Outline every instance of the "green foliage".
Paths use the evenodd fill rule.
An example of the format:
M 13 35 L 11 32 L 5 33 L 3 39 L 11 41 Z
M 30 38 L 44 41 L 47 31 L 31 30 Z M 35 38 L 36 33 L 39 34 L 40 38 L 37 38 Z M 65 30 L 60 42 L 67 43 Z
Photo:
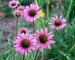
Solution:
M 3 7 L 3 11 L 6 15 L 6 17 L 12 16 L 12 14 L 13 10 L 9 7 L 8 6 L 7 4 L 3 4 L 2 9 Z
M 33 2 L 35 1 L 33 0 L 19 0 L 20 4 L 24 6 L 28 5 Z
M 59 60 L 61 59 L 62 60 L 71 60 L 75 59 L 74 57 L 75 55 L 75 51 L 74 53 L 75 47 L 75 36 L 74 38 L 75 35 L 73 30 L 73 26 L 72 26 L 68 24 L 67 27 L 59 31 L 58 30 L 56 36 L 54 40 L 57 42 L 55 43 L 57 44 L 53 45 L 52 50 L 50 50 L 49 49 L 48 54 L 50 58 L 51 59 L 55 58 Z M 56 58 L 57 57 L 59 58 Z
M 55 39 L 53 39 L 57 42 L 56 43 L 52 45 L 51 43 L 51 48 L 53 49 L 50 50 L 46 49 L 42 52 L 39 53 L 39 55 L 41 58 L 39 59 L 43 60 L 45 58 L 47 60 L 74 60 L 75 58 L 75 11 L 74 13 L 75 7 L 74 9 L 75 5 L 75 0 L 72 1 L 74 2 L 70 2 L 73 0 L 66 0 L 68 1 L 64 0 L 62 2 L 62 4 L 64 8 L 63 12 L 60 13 L 64 13 L 63 14 L 65 18 L 66 14 L 68 19 L 70 19 L 68 20 L 72 22 L 72 24 L 71 26 L 68 22 L 67 25 L 67 26 L 61 30 L 58 30 L 56 33 Z M 15 51 L 12 47 L 12 45 L 16 45 L 12 42 L 14 41 L 8 36 L 7 40 L 8 38 L 8 41 L 9 51 L 6 51 L 7 46 L 7 44 L 5 45 L 6 47 L 3 51 L 2 53 L 1 50 L 1 38 L 0 41 L 0 58 L 3 60 L 12 60 L 16 59 L 19 60 L 23 60 L 23 56 L 20 54 L 22 53 L 16 52 Z M 57 13 L 58 9 L 56 6 L 54 9 L 49 12 L 47 9 L 47 13 L 50 15 L 47 17 L 51 17 L 50 18 L 48 19 L 44 19 L 44 17 L 41 17 L 37 19 L 35 23 L 36 25 L 36 27 L 34 27 L 40 31 L 40 30 L 42 27 L 44 31 L 45 27 L 48 27 L 49 28 L 49 32 L 52 31 L 53 31 L 53 35 L 55 33 L 55 29 L 51 30 L 50 28 L 50 24 L 47 23 L 49 23 L 51 18 L 52 17 L 55 16 L 56 16 L 56 11 Z M 45 0 L 38 0 L 36 1 L 40 7 L 40 9 L 43 9 L 43 5 L 44 6 L 46 2 L 49 3 L 53 2 L 51 1 L 57 1 L 55 0 L 49 0 L 49 2 L 48 2 Z M 32 51 L 31 55 L 28 51 L 27 54 L 28 52 L 28 56 L 24 58 L 27 60 L 33 60 L 36 53 L 36 51 Z M 24 6 L 28 5 L 34 1 L 35 0 L 19 0 L 21 5 L 25 5 Z M 7 15 L 8 16 L 12 15 L 12 10 L 8 7 L 5 6 L 4 10 L 3 10 Z M 28 28 L 32 28 L 34 26 L 29 25 L 31 26 L 27 25 L 21 25 L 24 27 Z M 18 27 L 19 28 L 22 26 L 19 24 Z M 0 34 L 0 36 L 2 32 L 1 30 Z M 47 8 L 48 9 L 49 9 L 48 5 Z M 71 7 L 73 9 L 70 9 Z M 69 7 L 70 5 L 70 8 Z M 44 56 L 45 55 L 47 56 Z

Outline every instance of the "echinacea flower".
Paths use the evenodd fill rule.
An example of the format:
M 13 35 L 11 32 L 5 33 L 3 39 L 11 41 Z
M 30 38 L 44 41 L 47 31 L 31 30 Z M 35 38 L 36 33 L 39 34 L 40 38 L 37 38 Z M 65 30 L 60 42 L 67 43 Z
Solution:
M 17 17 L 22 17 L 23 15 L 23 13 L 19 10 L 15 10 L 13 13 L 14 16 Z
M 19 2 L 14 0 L 13 0 L 9 2 L 8 6 L 11 8 L 16 8 L 18 6 Z
M 33 36 L 30 36 L 29 38 L 29 34 L 23 35 L 25 34 L 21 34 L 21 36 L 16 36 L 18 37 L 14 39 L 16 40 L 12 42 L 16 44 L 13 46 L 16 48 L 14 49 L 20 53 L 22 52 L 22 56 L 24 53 L 26 57 L 27 56 L 27 52 L 28 50 L 31 54 L 32 51 L 30 50 L 35 50 L 35 46 L 36 44 L 33 38 Z
M 34 38 L 35 38 L 37 42 L 36 49 L 39 49 L 42 51 L 43 51 L 43 48 L 47 49 L 45 48 L 48 47 L 46 48 L 51 49 L 50 43 L 51 44 L 55 43 L 56 42 L 52 40 L 52 37 L 55 36 L 50 34 L 52 34 L 52 30 L 50 33 L 47 33 L 48 29 L 46 27 L 44 32 L 42 28 L 41 27 L 41 32 L 40 32 L 37 30 L 36 29 L 37 34 L 34 34 Z M 41 48 L 42 49 L 40 49 L 40 48 Z
M 27 32 L 27 28 L 22 27 L 21 30 L 18 30 L 18 34 L 22 34 L 22 33 L 26 34 Z
M 33 22 L 33 20 L 36 21 L 36 17 L 37 18 L 41 16 L 41 14 L 38 14 L 43 10 L 39 10 L 39 6 L 37 6 L 37 5 L 33 3 L 34 4 L 30 4 L 30 7 L 28 6 L 25 7 L 24 13 L 24 17 L 25 17 L 27 21 Z
M 24 6 L 19 6 L 17 9 L 21 11 L 24 11 L 25 6 L 24 8 Z
M 59 27 L 60 30 L 66 26 L 65 22 L 67 21 L 64 19 L 62 19 L 62 14 L 58 20 L 58 16 L 55 17 L 57 18 L 53 18 L 53 16 L 51 21 L 50 19 L 50 24 L 49 22 L 51 29 L 56 28 L 57 31 Z

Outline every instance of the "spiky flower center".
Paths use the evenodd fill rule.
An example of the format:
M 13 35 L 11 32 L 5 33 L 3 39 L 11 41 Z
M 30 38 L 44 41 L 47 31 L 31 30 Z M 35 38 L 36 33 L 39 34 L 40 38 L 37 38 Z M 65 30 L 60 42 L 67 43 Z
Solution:
M 19 10 L 23 11 L 23 8 L 19 8 Z
M 27 31 L 23 30 L 20 32 L 25 34 L 26 32 Z
M 60 26 L 61 25 L 61 21 L 57 20 L 56 19 L 55 24 L 56 26 Z
M 39 38 L 41 43 L 46 43 L 47 41 L 47 36 L 43 35 L 42 34 Z
M 36 15 L 36 11 L 34 10 L 30 10 L 29 13 L 29 15 L 33 17 L 34 16 Z
M 23 40 L 21 44 L 22 47 L 24 48 L 28 48 L 30 44 L 28 40 Z
M 20 13 L 16 13 L 16 16 L 19 17 L 22 15 Z
M 12 6 L 15 6 L 16 4 L 17 3 L 12 3 Z

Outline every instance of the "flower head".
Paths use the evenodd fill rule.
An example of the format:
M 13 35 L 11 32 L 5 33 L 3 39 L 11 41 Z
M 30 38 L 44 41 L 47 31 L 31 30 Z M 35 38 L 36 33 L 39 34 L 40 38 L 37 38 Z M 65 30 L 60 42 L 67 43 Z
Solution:
M 59 27 L 60 30 L 66 26 L 66 25 L 67 24 L 63 23 L 67 21 L 64 19 L 62 19 L 62 14 L 58 20 L 58 16 L 56 16 L 56 19 L 52 17 L 52 20 L 49 21 L 52 22 L 48 24 L 51 24 L 51 29 L 56 28 L 57 31 Z
M 38 14 L 42 11 L 38 9 L 40 8 L 35 4 L 33 3 L 34 4 L 30 4 L 30 7 L 28 6 L 27 5 L 24 11 L 24 16 L 28 22 L 30 19 L 30 22 L 33 22 L 33 20 L 36 21 L 36 17 L 37 19 L 40 15 L 41 17 L 41 14 Z
M 26 57 L 27 56 L 27 52 L 28 50 L 31 54 L 32 51 L 30 50 L 35 50 L 35 46 L 36 44 L 33 38 L 33 36 L 29 36 L 29 34 L 24 35 L 24 34 L 19 35 L 21 36 L 16 36 L 18 37 L 14 39 L 16 40 L 12 42 L 16 44 L 14 46 L 16 51 L 19 51 L 20 54 L 22 51 L 22 56 L 24 53 Z
M 13 13 L 14 16 L 17 17 L 22 17 L 23 15 L 23 13 L 19 10 L 15 10 Z
M 26 34 L 27 32 L 27 28 L 22 27 L 21 30 L 18 30 L 18 34 L 22 34 L 22 33 Z
M 21 11 L 24 11 L 25 6 L 24 8 L 24 6 L 19 6 L 17 9 Z
M 38 33 L 33 35 L 36 37 L 33 37 L 37 40 L 37 44 L 36 48 L 39 49 L 41 46 L 41 51 L 42 51 L 44 50 L 42 49 L 47 47 L 48 49 L 52 49 L 51 48 L 50 44 L 52 44 L 56 42 L 50 39 L 55 35 L 50 35 L 52 34 L 52 30 L 51 32 L 47 34 L 47 29 L 46 27 L 44 33 L 42 28 L 40 33 L 37 29 L 36 32 Z
M 14 0 L 13 0 L 9 2 L 8 6 L 11 8 L 16 8 L 18 6 L 19 2 Z

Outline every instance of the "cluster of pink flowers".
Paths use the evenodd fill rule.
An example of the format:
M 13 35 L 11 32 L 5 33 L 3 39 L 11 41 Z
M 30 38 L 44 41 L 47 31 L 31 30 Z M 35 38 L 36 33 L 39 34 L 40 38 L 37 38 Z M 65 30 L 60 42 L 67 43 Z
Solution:
M 21 51 L 23 55 L 24 53 L 26 57 L 27 55 L 27 49 L 31 54 L 31 50 L 36 50 L 40 49 L 38 50 L 43 51 L 44 47 L 46 50 L 46 46 L 48 49 L 52 49 L 51 48 L 50 44 L 54 44 L 56 42 L 52 40 L 52 37 L 55 35 L 52 34 L 52 30 L 49 34 L 48 32 L 47 34 L 48 30 L 46 27 L 44 32 L 42 28 L 41 27 L 41 31 L 40 33 L 37 29 L 36 32 L 38 33 L 30 35 L 27 31 L 27 28 L 22 27 L 21 30 L 18 31 L 17 39 L 16 37 L 14 42 L 13 40 L 13 43 L 17 44 L 15 45 L 14 46 L 16 51 L 19 51 L 21 54 Z
M 38 13 L 42 12 L 42 10 L 39 10 L 39 6 L 38 6 L 34 3 L 30 4 L 30 6 L 24 6 L 26 7 L 22 6 L 19 6 L 19 2 L 14 0 L 11 1 L 10 1 L 8 5 L 9 5 L 10 8 L 16 8 L 17 6 L 17 10 L 14 11 L 13 14 L 15 17 L 23 17 L 24 16 L 27 21 L 33 22 L 33 20 L 36 21 L 36 19 L 40 17 L 42 15 Z
M 43 49 L 47 49 L 45 48 L 51 49 L 51 48 L 50 44 L 54 44 L 56 42 L 52 40 L 54 39 L 52 39 L 54 35 L 53 33 L 52 35 L 52 31 L 48 33 L 48 29 L 46 27 L 44 31 L 41 27 L 40 33 L 37 29 L 36 32 L 37 33 L 33 34 L 30 35 L 27 28 L 22 27 L 21 30 L 18 30 L 18 34 L 16 39 L 15 37 L 15 41 L 12 42 L 16 44 L 14 46 L 16 51 L 20 51 L 18 52 L 26 55 L 24 56 L 27 56 L 27 52 L 28 50 L 31 54 L 32 51 L 30 50 L 36 50 L 40 49 L 38 50 L 43 51 Z M 23 17 L 24 16 L 27 21 L 33 22 L 33 19 L 35 22 L 37 18 L 41 16 L 41 14 L 38 14 L 43 10 L 39 10 L 39 6 L 38 6 L 35 4 L 33 3 L 29 5 L 31 6 L 24 6 L 26 7 L 22 6 L 18 6 L 19 2 L 14 0 L 9 2 L 9 7 L 13 8 L 17 7 L 17 10 L 14 11 L 13 14 L 15 17 Z M 67 21 L 64 19 L 63 20 L 61 15 L 59 19 L 57 15 L 55 19 L 53 16 L 51 21 L 50 19 L 50 24 L 49 22 L 51 29 L 55 28 L 56 30 L 60 29 L 60 30 L 66 26 L 65 22 Z

